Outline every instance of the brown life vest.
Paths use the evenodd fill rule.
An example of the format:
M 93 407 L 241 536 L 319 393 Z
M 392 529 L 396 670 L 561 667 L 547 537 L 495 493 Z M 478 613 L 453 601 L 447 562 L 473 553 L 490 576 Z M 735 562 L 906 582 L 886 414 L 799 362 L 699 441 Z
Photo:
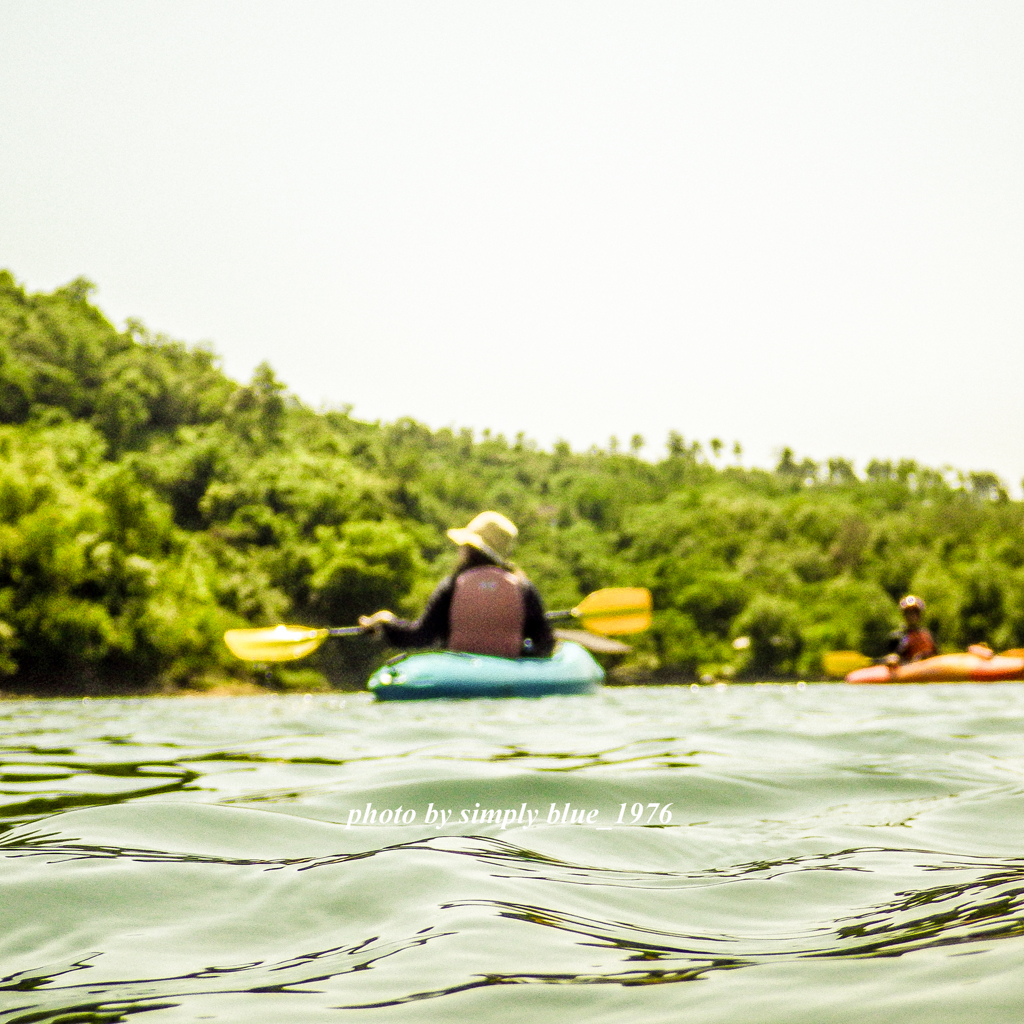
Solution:
M 463 572 L 455 580 L 449 616 L 448 649 L 455 651 L 505 657 L 518 657 L 522 651 L 525 610 L 522 591 L 515 576 L 499 566 L 478 566 Z

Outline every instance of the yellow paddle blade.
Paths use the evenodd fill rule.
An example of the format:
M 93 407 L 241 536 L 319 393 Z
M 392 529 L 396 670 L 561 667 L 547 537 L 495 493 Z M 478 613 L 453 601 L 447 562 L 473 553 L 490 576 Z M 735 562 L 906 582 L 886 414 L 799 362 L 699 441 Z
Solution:
M 652 620 L 652 600 L 650 591 L 644 588 L 608 588 L 590 593 L 572 612 L 573 617 L 579 619 L 586 629 L 592 632 L 606 635 L 642 632 L 650 627 Z
M 1005 651 L 1000 654 L 1001 657 L 1024 658 L 1024 648 L 1017 648 Z
M 823 654 L 822 663 L 825 673 L 830 676 L 841 679 L 851 672 L 868 666 L 872 664 L 872 659 L 855 651 L 834 651 Z
M 329 634 L 329 630 L 290 625 L 279 625 L 272 627 L 249 629 L 235 629 L 227 631 L 224 636 L 225 643 L 234 655 L 241 660 L 263 662 L 291 661 L 305 657 L 317 649 Z

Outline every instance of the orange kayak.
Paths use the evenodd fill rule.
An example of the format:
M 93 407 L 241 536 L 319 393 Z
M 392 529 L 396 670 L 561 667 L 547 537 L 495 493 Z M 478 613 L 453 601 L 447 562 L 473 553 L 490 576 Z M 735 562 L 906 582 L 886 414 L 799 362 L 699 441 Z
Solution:
M 995 682 L 1024 680 L 1024 657 L 997 656 L 985 658 L 969 653 L 958 653 L 937 656 L 890 669 L 887 665 L 875 665 L 853 671 L 846 676 L 846 682 L 861 684 L 952 682 Z

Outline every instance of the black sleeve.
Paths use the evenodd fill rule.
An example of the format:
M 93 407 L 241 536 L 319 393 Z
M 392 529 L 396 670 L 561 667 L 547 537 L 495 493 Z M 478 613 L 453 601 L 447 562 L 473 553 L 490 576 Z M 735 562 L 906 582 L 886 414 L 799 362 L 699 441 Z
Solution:
M 523 585 L 524 599 L 524 641 L 529 641 L 524 647 L 524 655 L 539 657 L 549 657 L 553 652 L 555 641 L 550 625 L 545 615 L 542 601 L 538 592 L 531 582 Z
M 414 622 L 399 620 L 382 624 L 385 636 L 389 644 L 398 648 L 430 647 L 435 644 L 446 645 L 449 633 L 449 618 L 455 578 L 449 577 L 442 581 L 431 596 L 419 619 Z
M 888 654 L 898 653 L 904 637 L 904 631 L 897 630 L 890 633 L 887 638 L 886 645 L 886 649 Z

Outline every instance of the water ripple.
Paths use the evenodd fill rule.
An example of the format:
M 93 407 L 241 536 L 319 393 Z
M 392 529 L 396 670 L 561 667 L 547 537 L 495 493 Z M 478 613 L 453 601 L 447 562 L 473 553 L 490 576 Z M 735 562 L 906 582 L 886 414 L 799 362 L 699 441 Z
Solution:
M 419 1022 L 438 1010 L 496 1024 L 518 1014 L 561 1024 L 567 1013 L 624 1024 L 639 1020 L 725 1024 L 846 1024 L 852 1004 L 866 1020 L 933 1024 L 960 1019 L 1004 1024 L 1024 997 L 1024 862 L 1019 853 L 1024 814 L 1024 687 L 850 689 L 619 690 L 593 698 L 389 707 L 363 698 L 13 702 L 0 708 L 0 838 L 5 916 L 0 942 L 0 1020 L 5 1024 L 107 1024 L 158 1010 L 171 1020 L 318 1022 L 337 1012 Z M 429 826 L 345 828 L 349 809 L 370 801 L 381 807 L 562 805 L 599 808 L 607 826 Z M 672 803 L 671 823 L 614 824 L 621 805 Z

